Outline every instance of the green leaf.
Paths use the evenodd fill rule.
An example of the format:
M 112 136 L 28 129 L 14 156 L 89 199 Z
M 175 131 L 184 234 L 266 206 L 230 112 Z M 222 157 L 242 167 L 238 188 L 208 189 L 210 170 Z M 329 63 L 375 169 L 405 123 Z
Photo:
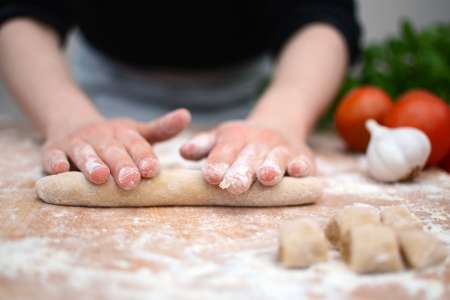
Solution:
M 335 100 L 320 121 L 320 128 L 328 127 L 332 124 L 334 112 L 342 96 L 352 88 L 361 85 L 373 85 L 385 89 L 394 99 L 407 90 L 415 88 L 426 88 L 450 104 L 450 23 L 442 23 L 434 24 L 424 28 L 420 32 L 416 29 L 410 20 L 405 19 L 400 22 L 398 36 L 391 37 L 379 43 L 372 43 L 363 50 L 361 62 L 358 71 L 351 76 L 348 76 Z

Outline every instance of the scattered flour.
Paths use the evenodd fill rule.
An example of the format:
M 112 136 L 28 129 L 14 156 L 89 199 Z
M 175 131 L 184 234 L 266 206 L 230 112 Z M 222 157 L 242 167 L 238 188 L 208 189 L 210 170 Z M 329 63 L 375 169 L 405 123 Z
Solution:
M 138 259 L 149 264 L 161 264 L 165 266 L 158 271 L 147 268 L 130 269 L 130 261 L 118 260 L 114 262 L 115 268 L 110 269 L 80 265 L 75 256 L 71 252 L 55 248 L 52 244 L 52 240 L 45 238 L 31 238 L 15 241 L 0 241 L 0 274 L 11 278 L 27 275 L 37 276 L 44 281 L 57 275 L 66 276 L 66 284 L 72 289 L 85 289 L 100 284 L 105 296 L 117 299 L 145 299 L 149 297 L 161 299 L 181 298 L 186 299 L 289 299 L 294 297 L 300 300 L 312 295 L 326 299 L 344 299 L 356 288 L 363 286 L 377 287 L 386 284 L 397 284 L 403 287 L 408 295 L 412 297 L 423 294 L 423 299 L 439 299 L 444 291 L 442 283 L 437 280 L 418 276 L 411 272 L 406 272 L 373 276 L 360 276 L 350 272 L 344 264 L 336 260 L 318 264 L 306 270 L 287 270 L 278 266 L 275 260 L 276 247 L 271 243 L 263 247 L 244 249 L 234 252 L 225 251 L 217 255 L 219 262 L 203 258 L 201 252 L 211 247 L 204 243 L 197 243 L 186 249 L 181 257 L 173 257 L 148 249 L 153 244 L 168 240 L 164 234 L 143 233 L 132 243 L 126 245 L 126 250 L 133 259 Z M 247 241 L 243 247 L 249 246 L 252 241 Z M 245 295 L 239 292 L 245 288 Z
M 448 270 L 448 263 L 420 272 L 405 272 L 372 276 L 361 276 L 349 271 L 341 261 L 337 251 L 333 251 L 331 260 L 304 270 L 285 270 L 276 263 L 277 243 L 277 226 L 281 221 L 302 216 L 324 219 L 325 208 L 318 207 L 313 213 L 306 208 L 234 210 L 230 208 L 169 208 L 181 218 L 177 222 L 169 221 L 158 214 L 166 208 L 159 208 L 154 214 L 152 209 L 136 209 L 118 210 L 57 207 L 43 204 L 34 209 L 34 214 L 24 218 L 29 223 L 17 224 L 21 211 L 12 205 L 15 195 L 21 195 L 21 201 L 31 201 L 30 193 L 34 181 L 41 176 L 38 147 L 28 138 L 21 137 L 16 129 L 0 129 L 0 143 L 4 147 L 0 163 L 0 203 L 5 207 L 0 216 L 8 216 L 8 220 L 0 222 L 0 278 L 30 281 L 63 297 L 72 293 L 84 299 L 236 299 L 347 299 L 352 292 L 365 287 L 378 288 L 395 285 L 404 290 L 405 295 L 412 299 L 442 299 L 446 288 L 441 279 Z M 377 183 L 364 176 L 364 161 L 360 156 L 352 160 L 343 155 L 333 159 L 318 155 L 318 172 L 325 179 L 325 198 L 350 197 L 356 201 L 378 199 L 388 201 L 399 201 L 420 217 L 427 229 L 450 246 L 449 208 L 437 204 L 450 200 L 450 177 L 440 172 L 427 171 L 415 183 L 387 185 Z M 185 134 L 169 142 L 156 146 L 162 165 L 199 168 L 199 163 L 186 162 L 178 154 L 178 146 L 189 137 Z M 420 204 L 404 201 L 412 195 L 427 199 Z M 15 239 L 5 233 L 4 228 L 21 233 Z

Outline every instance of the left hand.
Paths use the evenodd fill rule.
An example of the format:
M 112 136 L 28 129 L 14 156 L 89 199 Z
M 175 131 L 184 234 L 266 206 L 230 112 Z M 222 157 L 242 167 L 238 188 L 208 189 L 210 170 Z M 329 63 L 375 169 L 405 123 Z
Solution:
M 245 193 L 256 179 L 265 186 L 273 186 L 280 182 L 286 172 L 289 176 L 300 177 L 315 174 L 315 165 L 312 152 L 305 142 L 294 142 L 275 130 L 263 127 L 249 121 L 231 121 L 223 124 L 209 132 L 204 132 L 195 136 L 181 147 L 180 152 L 185 159 L 198 160 L 208 157 L 203 170 L 203 175 L 208 184 L 217 185 L 233 194 Z

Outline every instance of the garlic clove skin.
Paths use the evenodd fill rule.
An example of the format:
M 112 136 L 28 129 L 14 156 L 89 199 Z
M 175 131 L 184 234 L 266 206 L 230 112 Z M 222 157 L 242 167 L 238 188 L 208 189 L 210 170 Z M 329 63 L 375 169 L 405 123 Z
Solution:
M 380 125 L 375 120 L 368 120 L 365 127 L 370 131 L 371 137 L 367 150 L 366 155 L 369 173 L 374 179 L 385 182 L 392 182 L 410 179 L 416 175 L 424 166 L 431 151 L 431 145 L 427 136 L 421 131 L 415 128 L 409 127 L 403 127 L 391 129 Z

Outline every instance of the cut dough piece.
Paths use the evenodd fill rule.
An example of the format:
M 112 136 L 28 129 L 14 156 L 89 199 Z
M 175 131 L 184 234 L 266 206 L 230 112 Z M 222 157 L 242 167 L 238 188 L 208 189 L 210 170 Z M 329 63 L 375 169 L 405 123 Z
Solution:
M 382 209 L 381 214 L 381 220 L 383 224 L 390 227 L 396 231 L 416 229 L 419 230 L 423 227 L 420 221 L 416 216 L 409 212 L 407 208 L 400 206 L 390 206 Z
M 379 210 L 375 207 L 368 205 L 354 205 L 352 206 L 347 206 L 342 209 L 336 213 L 334 217 L 329 221 L 325 229 L 325 232 L 328 239 L 334 246 L 339 246 L 342 241 L 341 241 L 346 235 L 353 227 L 359 226 L 367 224 L 376 224 L 380 223 L 380 219 Z
M 328 243 L 322 231 L 318 225 L 312 221 L 308 220 L 296 220 L 283 224 L 280 228 L 279 253 L 279 258 L 283 266 L 289 268 L 302 268 L 311 266 L 313 264 L 327 260 L 328 256 Z
M 419 269 L 438 264 L 444 261 L 448 254 L 448 250 L 444 243 L 432 235 L 423 231 L 417 230 L 409 230 L 407 231 L 402 231 L 398 233 L 398 238 L 401 249 L 408 266 Z
M 369 224 L 353 228 L 347 233 L 348 237 L 343 240 L 341 251 L 342 256 L 349 265 L 351 269 L 359 273 L 393 272 L 398 271 L 403 269 L 403 265 L 395 233 L 392 229 L 386 226 L 377 224 Z
M 319 178 L 312 177 L 298 178 L 286 177 L 277 185 L 273 187 L 265 187 L 256 182 L 249 191 L 241 195 L 233 195 L 217 187 L 208 184 L 204 181 L 200 171 L 185 169 L 169 169 L 163 171 L 155 178 L 148 180 L 143 180 L 137 188 L 131 191 L 125 191 L 116 186 L 111 177 L 105 185 L 95 185 L 88 182 L 81 172 L 68 172 L 45 177 L 37 181 L 36 188 L 39 198 L 48 203 L 62 205 L 109 207 L 159 206 L 190 205 L 257 206 L 281 206 L 311 203 L 318 201 L 322 194 L 322 184 Z

